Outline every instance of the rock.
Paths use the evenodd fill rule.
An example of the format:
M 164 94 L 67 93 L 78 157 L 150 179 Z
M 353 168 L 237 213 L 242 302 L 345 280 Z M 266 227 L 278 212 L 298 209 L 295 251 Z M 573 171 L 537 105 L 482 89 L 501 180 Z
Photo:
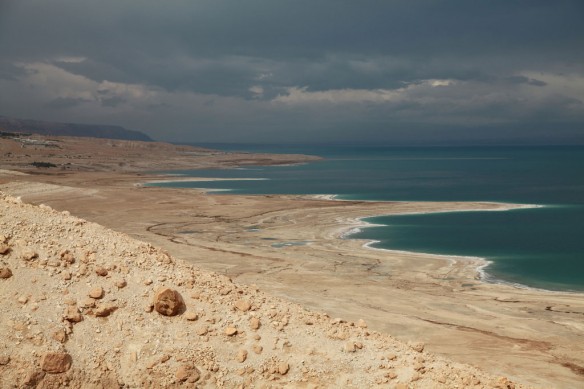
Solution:
M 87 298 L 81 302 L 81 306 L 84 308 L 93 308 L 96 306 L 96 302 L 95 299 L 89 298 Z
M 261 345 L 257 345 L 257 344 L 253 346 L 253 351 L 257 354 L 261 354 L 263 350 L 263 347 Z
M 184 302 L 180 294 L 175 290 L 168 288 L 163 288 L 157 292 L 154 298 L 154 309 L 159 313 L 166 316 L 175 316 L 181 311 L 184 306 Z
M 260 320 L 258 318 L 254 317 L 250 319 L 250 328 L 254 330 L 258 330 L 260 328 L 261 324 Z
M 198 315 L 197 313 L 192 311 L 187 311 L 184 316 L 186 320 L 191 321 L 195 321 L 198 319 Z
M 286 362 L 280 362 L 278 365 L 278 370 L 279 374 L 283 375 L 287 374 L 290 368 L 289 364 Z
M 1 255 L 5 255 L 9 253 L 11 249 L 7 244 L 3 243 L 1 243 L 0 246 L 0 253 Z
M 99 267 L 95 269 L 95 273 L 100 276 L 104 277 L 108 275 L 108 271 L 104 268 L 103 267 Z
M 71 264 L 75 263 L 75 258 L 72 253 L 71 253 L 67 250 L 65 250 L 65 251 L 61 253 L 61 260 L 65 262 L 67 264 Z
M 2 267 L 1 269 L 0 267 L 0 279 L 6 279 L 10 278 L 13 274 L 11 270 L 10 269 L 6 267 Z
M 64 329 L 59 329 L 52 334 L 52 338 L 57 341 L 61 343 L 65 343 L 67 340 L 67 335 Z
M 41 369 L 48 373 L 54 374 L 66 372 L 70 368 L 72 363 L 72 359 L 70 355 L 66 353 L 58 352 L 50 352 L 45 354 L 44 354 L 41 360 Z
M 425 344 L 422 342 L 416 342 L 414 343 L 408 343 L 409 346 L 414 350 L 421 353 L 424 349 L 425 348 Z
M 18 298 L 18 302 L 23 305 L 27 303 L 29 299 L 28 298 L 27 296 L 21 296 Z
M 247 359 L 248 353 L 246 350 L 242 349 L 238 351 L 237 356 L 236 358 L 238 362 L 243 363 Z
M 117 307 L 113 305 L 109 304 L 107 305 L 99 306 L 94 312 L 96 317 L 104 317 L 108 316 L 117 309 Z
M 119 289 L 121 289 L 127 286 L 127 284 L 126 280 L 122 279 L 115 282 L 115 286 Z
M 351 342 L 346 343 L 344 347 L 344 351 L 349 353 L 353 353 L 356 352 L 356 346 L 354 342 L 350 341 Z
M 497 388 L 510 389 L 514 389 L 515 387 L 515 385 L 505 377 L 502 376 L 497 379 L 496 386 Z
M 100 299 L 104 296 L 104 292 L 103 288 L 98 286 L 91 289 L 88 295 L 89 295 L 89 297 L 96 299 Z
M 359 319 L 357 323 L 356 324 L 357 327 L 362 328 L 367 328 L 367 324 L 366 323 L 363 319 Z
M 249 301 L 245 300 L 238 300 L 235 304 L 235 306 L 238 310 L 242 312 L 246 312 L 250 310 L 251 308 L 251 304 Z
M 72 323 L 77 323 L 82 321 L 83 320 L 83 316 L 79 313 L 78 309 L 74 306 L 69 306 L 66 311 L 65 315 L 64 316 L 65 320 L 66 320 Z
M 35 251 L 28 249 L 27 249 L 23 251 L 20 256 L 22 260 L 30 261 L 38 257 L 38 255 Z
M 63 272 L 62 275 L 63 280 L 67 281 L 70 280 L 71 280 L 72 276 L 70 272 Z
M 226 329 L 225 327 L 224 333 L 228 336 L 233 336 L 237 334 L 238 332 L 238 330 L 234 327 L 227 327 Z
M 153 283 L 152 279 L 147 279 L 142 283 L 147 286 L 152 284 Z
M 187 365 L 180 365 L 175 374 L 176 379 L 180 382 L 185 382 L 193 383 L 197 382 L 200 378 L 200 372 L 195 366 Z
M 47 374 L 43 371 L 34 370 L 27 373 L 24 380 L 23 379 L 22 386 L 25 387 L 36 387 L 45 376 Z
M 202 327 L 197 330 L 197 334 L 200 336 L 203 336 L 207 334 L 208 332 L 208 328 L 205 326 Z
M 1 356 L 0 357 L 0 365 L 7 365 L 10 361 L 10 357 L 8 356 L 3 356 L 5 355 Z

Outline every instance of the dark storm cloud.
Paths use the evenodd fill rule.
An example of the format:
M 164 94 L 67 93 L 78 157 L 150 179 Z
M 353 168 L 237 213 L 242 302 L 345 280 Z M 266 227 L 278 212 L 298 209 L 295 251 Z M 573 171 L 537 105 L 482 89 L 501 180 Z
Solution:
M 88 102 L 88 100 L 80 98 L 75 98 L 59 97 L 52 100 L 46 104 L 47 107 L 58 110 L 72 108 L 84 103 Z
M 300 0 L 200 1 L 104 0 L 97 2 L 74 0 L 13 0 L 0 4 L 0 80 L 6 95 L 0 97 L 4 114 L 52 117 L 58 115 L 50 109 L 78 108 L 68 120 L 115 120 L 120 124 L 147 130 L 155 137 L 204 138 L 223 136 L 236 139 L 310 136 L 356 136 L 369 126 L 373 137 L 405 139 L 422 133 L 419 126 L 446 125 L 484 128 L 485 122 L 501 124 L 565 120 L 576 124 L 584 122 L 582 103 L 584 96 L 584 4 L 580 1 L 396 1 Z M 147 107 L 155 107 L 162 123 L 173 122 L 175 133 L 158 133 Z

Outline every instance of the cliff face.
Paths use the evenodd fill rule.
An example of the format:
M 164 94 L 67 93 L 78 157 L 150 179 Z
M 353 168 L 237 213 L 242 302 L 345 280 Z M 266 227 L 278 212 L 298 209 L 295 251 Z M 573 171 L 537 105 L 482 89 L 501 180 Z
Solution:
M 11 118 L 0 115 L 0 130 L 8 132 L 29 133 L 44 135 L 87 137 L 144 141 L 152 141 L 151 138 L 142 132 L 126 129 L 120 126 L 106 125 L 97 125 L 53 122 Z

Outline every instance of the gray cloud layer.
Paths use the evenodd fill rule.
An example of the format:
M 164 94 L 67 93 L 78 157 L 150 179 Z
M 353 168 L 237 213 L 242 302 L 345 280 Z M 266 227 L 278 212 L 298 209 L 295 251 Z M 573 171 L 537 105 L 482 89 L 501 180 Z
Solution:
M 539 143 L 584 142 L 584 4 L 580 1 L 393 1 L 297 0 L 199 1 L 103 0 L 98 2 L 75 0 L 8 0 L 0 3 L 0 114 L 41 119 L 119 124 L 147 132 L 154 138 L 189 141 L 233 141 L 386 140 L 394 143 L 513 141 Z

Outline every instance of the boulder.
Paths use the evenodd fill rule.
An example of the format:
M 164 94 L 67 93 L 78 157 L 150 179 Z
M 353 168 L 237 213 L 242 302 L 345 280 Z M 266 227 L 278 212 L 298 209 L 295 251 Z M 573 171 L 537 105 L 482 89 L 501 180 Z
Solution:
M 163 288 L 157 292 L 154 298 L 153 305 L 154 303 L 154 309 L 159 313 L 166 316 L 174 316 L 180 313 L 184 306 L 184 302 L 181 295 L 175 290 L 168 288 Z

